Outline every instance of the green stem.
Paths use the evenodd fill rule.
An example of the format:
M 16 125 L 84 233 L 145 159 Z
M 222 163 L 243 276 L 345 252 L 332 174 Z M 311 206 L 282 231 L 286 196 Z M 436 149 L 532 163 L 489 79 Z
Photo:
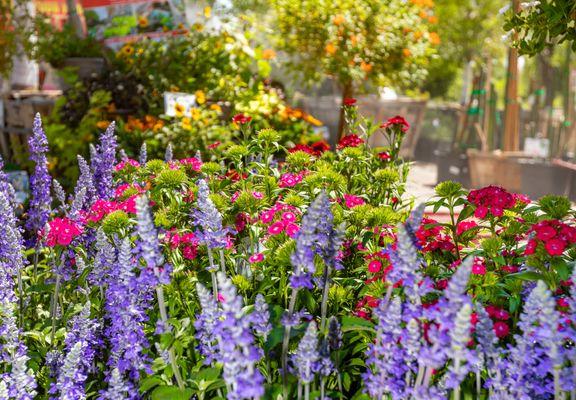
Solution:
M 480 400 L 481 396 L 481 387 L 482 389 L 481 382 L 481 377 L 479 369 L 477 372 L 476 370 L 476 385 L 477 399 Z
M 51 303 L 51 319 L 52 323 L 51 336 L 51 345 L 54 347 L 56 327 L 56 318 L 58 302 L 57 299 L 58 299 L 60 282 L 60 274 L 56 273 L 56 279 L 54 291 Z
M 160 314 L 162 323 L 166 328 L 168 325 L 168 318 L 166 306 L 164 298 L 163 286 L 159 285 L 156 288 L 156 290 Z M 174 349 L 172 346 L 168 349 L 169 359 L 170 363 L 179 388 L 184 390 L 184 385 L 176 359 Z
M 225 261 L 224 250 L 223 249 L 219 249 L 220 263 L 221 268 L 222 272 L 226 275 L 226 265 Z
M 460 260 L 461 259 L 458 245 L 457 234 L 457 229 L 454 210 L 453 199 L 450 199 L 449 206 L 449 210 L 451 222 L 451 229 L 452 237 L 454 242 L 456 253 L 458 260 Z
M 327 308 L 328 304 L 329 286 L 329 275 L 330 269 L 328 265 L 325 265 L 323 273 L 323 292 L 321 304 L 321 319 L 320 332 L 324 332 L 326 324 Z
M 283 340 L 281 360 L 282 364 L 283 391 L 283 398 L 288 400 L 288 388 L 287 384 L 288 370 L 288 352 L 290 336 L 291 329 L 291 325 L 287 324 L 285 328 Z M 290 300 L 288 314 L 290 318 L 293 315 L 296 303 L 297 296 L 299 288 L 293 288 L 292 291 Z
M 215 270 L 217 269 L 214 264 L 214 260 L 212 251 L 210 247 L 208 247 L 207 250 L 209 262 L 212 281 L 213 291 L 214 300 L 218 302 L 218 288 L 216 275 Z
M 18 269 L 17 276 L 18 285 L 19 297 L 19 328 L 23 330 L 24 304 L 24 295 L 22 277 L 22 271 Z

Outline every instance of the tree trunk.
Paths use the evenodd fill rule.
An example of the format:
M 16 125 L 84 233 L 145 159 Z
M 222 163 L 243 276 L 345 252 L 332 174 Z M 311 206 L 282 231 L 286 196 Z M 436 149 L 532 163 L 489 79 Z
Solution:
M 347 81 L 342 87 L 342 93 L 340 113 L 339 119 L 338 134 L 338 141 L 345 135 L 345 127 L 346 123 L 345 119 L 344 104 L 345 99 L 352 97 L 353 93 L 353 88 L 351 83 Z
M 503 151 L 518 151 L 520 147 L 519 128 L 519 114 L 518 91 L 518 51 L 515 47 L 510 47 L 508 57 L 508 68 L 506 89 L 505 104 L 504 130 Z M 519 0 L 512 0 L 512 6 L 515 13 L 519 12 Z M 517 40 L 518 34 L 514 32 L 512 41 Z

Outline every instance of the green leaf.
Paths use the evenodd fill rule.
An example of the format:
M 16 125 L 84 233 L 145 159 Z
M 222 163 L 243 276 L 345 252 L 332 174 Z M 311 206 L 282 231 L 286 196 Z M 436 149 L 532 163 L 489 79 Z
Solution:
M 162 384 L 164 381 L 158 377 L 153 376 L 145 378 L 141 381 L 139 390 L 142 393 L 146 392 L 157 386 Z
M 530 281 L 535 281 L 544 279 L 543 275 L 533 271 L 524 271 L 513 274 L 510 274 L 509 277 L 513 277 L 518 279 Z
M 342 319 L 342 332 L 357 331 L 365 331 L 374 332 L 374 325 L 373 323 L 362 318 L 357 317 L 353 316 L 344 316 Z
M 173 386 L 159 386 L 152 392 L 151 397 L 152 400 L 189 400 L 192 396 L 194 392 L 190 389 L 185 389 L 181 390 L 177 387 Z

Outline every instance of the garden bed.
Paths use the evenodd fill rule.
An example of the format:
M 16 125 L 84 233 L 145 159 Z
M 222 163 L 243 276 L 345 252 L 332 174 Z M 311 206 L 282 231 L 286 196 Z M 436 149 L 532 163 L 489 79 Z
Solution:
M 163 159 L 149 159 L 143 147 L 137 161 L 118 151 L 113 123 L 101 136 L 88 162 L 79 157 L 80 176 L 73 194 L 68 196 L 47 171 L 48 144 L 37 115 L 29 145 L 35 168 L 31 181 L 32 197 L 25 214 L 17 216 L 12 189 L 0 174 L 0 237 L 4 238 L 1 256 L 0 313 L 4 378 L 0 388 L 16 398 L 182 398 L 355 398 L 450 398 L 508 396 L 552 398 L 575 390 L 570 376 L 575 361 L 569 346 L 576 293 L 570 279 L 576 233 L 569 201 L 549 195 L 536 202 L 494 186 L 468 192 L 452 181 L 439 184 L 428 207 L 440 217 L 438 222 L 403 200 L 408 165 L 397 156 L 408 125 L 400 116 L 367 130 L 362 119 L 352 121 L 351 130 L 371 134 L 375 128 L 388 138 L 388 147 L 374 151 L 366 145 L 367 136 L 345 135 L 335 152 L 299 145 L 276 159 L 279 135 L 270 129 L 252 132 L 249 117 L 235 116 L 240 134 L 236 144 L 204 161 L 197 155 L 177 159 L 170 145 Z M 345 113 L 356 115 L 352 104 Z

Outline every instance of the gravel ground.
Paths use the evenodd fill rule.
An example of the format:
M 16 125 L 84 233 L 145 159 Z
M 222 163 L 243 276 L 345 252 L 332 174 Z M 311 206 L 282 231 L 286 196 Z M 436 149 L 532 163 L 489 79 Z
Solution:
M 437 169 L 436 164 L 420 162 L 417 161 L 412 164 L 410 171 L 406 188 L 407 196 L 415 196 L 415 205 L 429 200 L 434 194 L 434 188 L 437 183 Z

